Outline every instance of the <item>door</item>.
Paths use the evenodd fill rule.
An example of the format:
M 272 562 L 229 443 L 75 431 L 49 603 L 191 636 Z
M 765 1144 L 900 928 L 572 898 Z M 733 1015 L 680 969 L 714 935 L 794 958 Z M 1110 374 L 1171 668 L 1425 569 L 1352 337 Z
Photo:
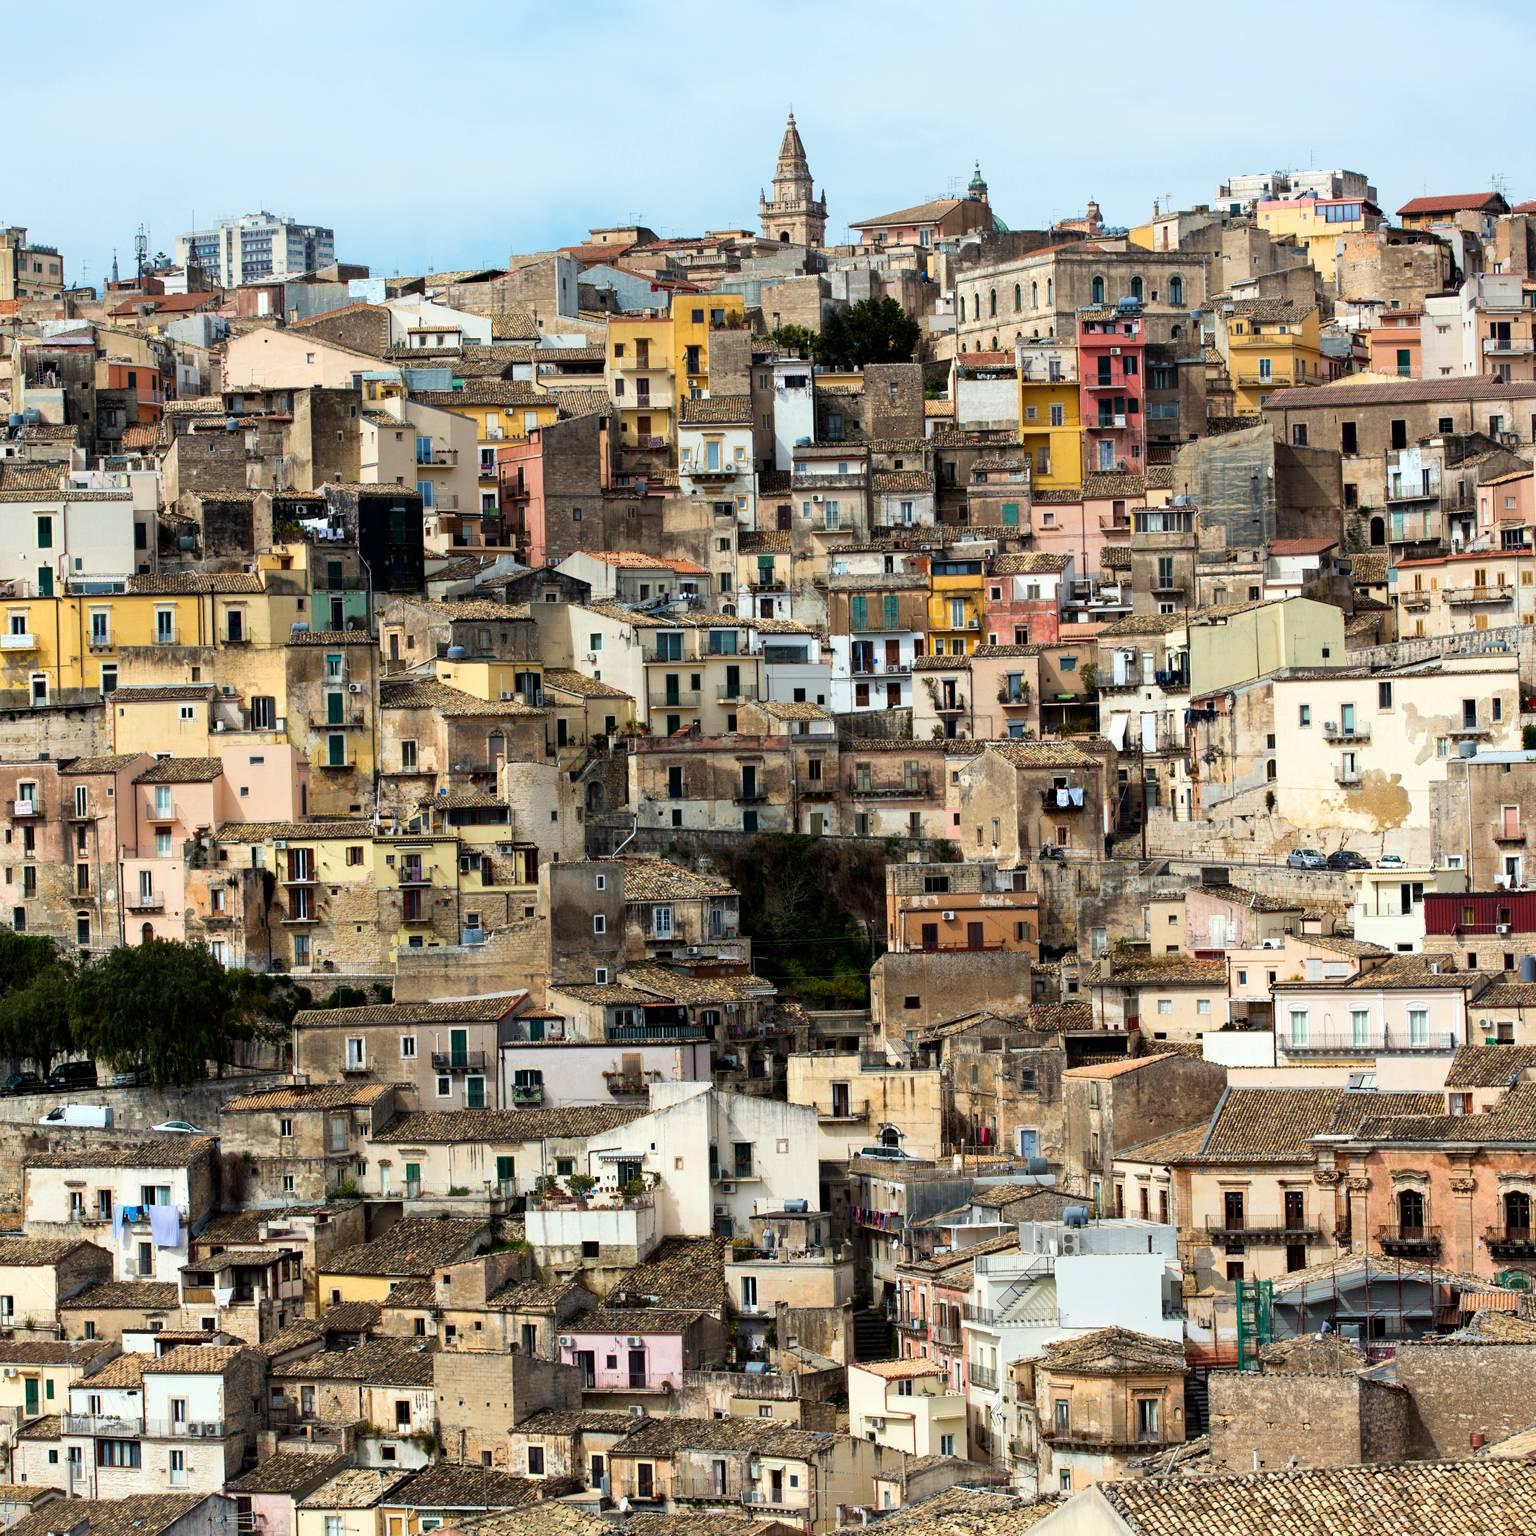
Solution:
M 465 1102 L 466 1108 L 473 1109 L 485 1108 L 485 1077 L 478 1075 L 472 1075 L 465 1078 Z
M 590 1390 L 595 1386 L 595 1353 L 589 1349 L 575 1352 L 574 1361 L 581 1373 L 583 1388 Z
M 1304 1225 L 1304 1192 L 1300 1190 L 1285 1190 L 1284 1195 L 1284 1223 L 1287 1230 L 1294 1231 L 1302 1229 Z
M 830 1084 L 831 1096 L 831 1112 L 833 1118 L 847 1118 L 850 1112 L 851 1100 L 850 1085 L 846 1082 L 834 1082 Z
M 783 1503 L 784 1481 L 783 1469 L 775 1468 L 770 1470 L 770 1502 L 775 1505 L 779 1505 Z
M 467 1067 L 467 1029 L 451 1029 L 450 1034 L 450 1063 L 452 1067 L 460 1069 Z
M 1242 1192 L 1228 1190 L 1223 1194 L 1223 1226 L 1230 1230 L 1240 1230 L 1245 1226 L 1244 1215 L 1244 1196 Z
M 414 1198 L 420 1194 L 421 1175 L 420 1164 L 415 1162 L 406 1162 L 405 1167 L 405 1177 L 406 1193 L 408 1197 Z
M 646 1351 L 642 1348 L 632 1348 L 627 1351 L 628 1384 L 631 1389 L 642 1389 L 647 1385 L 646 1362 Z
M 980 922 L 967 922 L 967 949 L 972 950 L 980 950 L 984 948 L 984 925 Z
M 39 1392 L 39 1377 L 27 1376 L 24 1383 L 25 1412 L 29 1418 L 36 1417 L 40 1411 Z

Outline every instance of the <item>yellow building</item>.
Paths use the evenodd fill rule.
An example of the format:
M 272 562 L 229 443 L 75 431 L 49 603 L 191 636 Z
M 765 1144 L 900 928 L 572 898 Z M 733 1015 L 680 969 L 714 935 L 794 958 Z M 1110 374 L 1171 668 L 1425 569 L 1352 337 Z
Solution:
M 745 328 L 745 299 L 739 294 L 709 293 L 694 295 L 676 295 L 673 300 L 671 317 L 673 328 L 673 354 L 678 386 L 685 393 L 707 393 L 709 389 L 709 356 L 711 335 L 718 330 Z
M 1035 490 L 1079 490 L 1082 482 L 1082 432 L 1077 383 L 1059 379 L 1020 378 L 1020 440 L 1031 459 L 1032 485 Z
M 1380 211 L 1374 204 L 1359 198 L 1320 199 L 1312 197 L 1260 201 L 1256 207 L 1257 223 L 1274 240 L 1289 237 L 1307 249 L 1309 262 L 1331 289 L 1336 278 L 1338 242 L 1342 237 L 1377 228 L 1383 223 Z
M 1236 414 L 1258 416 L 1266 399 L 1284 388 L 1312 386 L 1325 382 L 1324 361 L 1320 346 L 1319 317 L 1316 308 L 1287 300 L 1252 299 L 1221 303 L 1217 310 L 1217 348 L 1226 354 L 1234 391 Z
M 929 651 L 931 655 L 969 656 L 979 642 L 984 608 L 984 563 L 980 555 L 947 554 L 933 558 L 930 570 L 930 588 L 928 604 Z
M 605 373 L 608 390 L 619 410 L 623 447 L 664 448 L 674 443 L 676 420 L 676 386 L 674 372 L 674 322 L 671 318 L 611 316 L 608 325 Z

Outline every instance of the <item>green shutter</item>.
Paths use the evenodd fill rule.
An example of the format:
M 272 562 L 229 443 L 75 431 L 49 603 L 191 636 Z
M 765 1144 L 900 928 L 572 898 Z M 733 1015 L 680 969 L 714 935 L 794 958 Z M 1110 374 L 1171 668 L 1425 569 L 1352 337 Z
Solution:
M 1019 521 L 1019 508 L 1017 503 L 1011 502 L 1005 502 L 1002 506 L 1002 521 L 1005 526 L 1017 526 Z
M 868 628 L 867 605 L 867 597 L 863 595 L 855 595 L 852 599 L 852 624 L 854 628 Z
M 899 628 L 899 598 L 894 594 L 886 594 L 883 599 L 883 625 L 886 630 L 893 630 Z

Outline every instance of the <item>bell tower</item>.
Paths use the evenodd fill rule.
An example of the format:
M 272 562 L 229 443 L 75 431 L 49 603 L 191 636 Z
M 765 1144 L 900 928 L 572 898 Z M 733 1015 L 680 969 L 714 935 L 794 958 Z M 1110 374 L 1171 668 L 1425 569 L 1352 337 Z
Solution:
M 788 116 L 772 182 L 773 194 L 771 199 L 760 192 L 760 221 L 763 238 L 785 244 L 819 248 L 824 242 L 826 219 L 826 198 L 817 199 L 803 143 L 792 110 Z

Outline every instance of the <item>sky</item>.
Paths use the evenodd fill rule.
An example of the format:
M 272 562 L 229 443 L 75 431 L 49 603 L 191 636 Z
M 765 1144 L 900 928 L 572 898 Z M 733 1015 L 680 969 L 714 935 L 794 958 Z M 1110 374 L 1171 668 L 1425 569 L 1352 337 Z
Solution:
M 848 223 L 962 188 L 979 159 L 996 212 L 1013 228 L 1038 228 L 1098 200 L 1110 225 L 1143 222 L 1155 197 L 1185 207 L 1211 200 L 1227 174 L 1315 165 L 1366 171 L 1389 213 L 1412 195 L 1502 188 L 1511 201 L 1536 195 L 1536 116 L 1488 109 L 1487 74 L 1532 53 L 1536 12 L 1463 0 L 1452 15 L 1419 0 L 1299 0 L 1282 8 L 1242 0 L 1044 5 L 1025 0 L 878 1 L 720 0 L 709 9 L 615 0 L 460 0 L 437 6 L 402 0 L 268 0 L 245 10 L 161 0 L 127 29 L 119 6 L 78 0 L 67 15 L 13 1 L 0 12 L 8 116 L 36 151 L 11 156 L 0 184 L 0 219 L 63 251 L 68 279 L 99 284 L 114 256 L 130 270 L 137 227 L 148 226 L 151 253 L 217 218 L 264 209 L 335 228 L 338 256 L 384 274 L 505 264 L 509 255 L 580 241 L 589 227 L 640 220 L 664 235 L 757 225 L 757 192 L 770 180 L 787 109 L 794 108 L 814 175 L 829 201 L 829 240 L 844 240 Z

